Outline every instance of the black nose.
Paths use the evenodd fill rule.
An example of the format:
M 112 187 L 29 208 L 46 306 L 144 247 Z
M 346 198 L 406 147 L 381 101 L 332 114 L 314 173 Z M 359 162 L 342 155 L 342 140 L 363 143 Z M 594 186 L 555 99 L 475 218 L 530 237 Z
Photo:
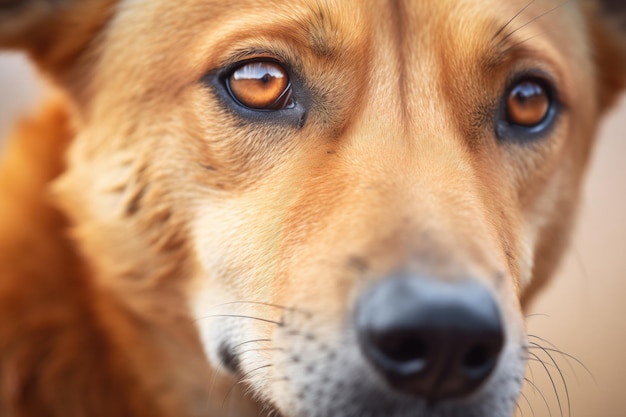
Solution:
M 495 368 L 504 342 L 504 336 L 501 318 L 498 307 L 489 290 L 478 282 L 469 280 L 454 282 L 447 282 L 421 277 L 395 277 L 381 281 L 368 290 L 358 302 L 356 313 L 356 323 L 360 346 L 365 356 L 384 377 L 394 389 L 421 397 L 430 402 L 466 396 L 474 391 L 485 381 Z

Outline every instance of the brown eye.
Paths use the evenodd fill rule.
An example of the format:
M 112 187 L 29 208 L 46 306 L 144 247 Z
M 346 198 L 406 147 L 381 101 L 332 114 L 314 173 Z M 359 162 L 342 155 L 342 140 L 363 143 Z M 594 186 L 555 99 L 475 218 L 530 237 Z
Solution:
M 259 110 L 278 110 L 288 108 L 293 105 L 291 85 L 287 73 L 283 67 L 277 63 L 269 61 L 254 61 L 243 65 L 234 71 L 228 79 L 228 87 L 231 94 L 239 103 L 248 108 Z
M 549 95 L 545 88 L 539 82 L 527 80 L 517 83 L 510 92 L 506 102 L 506 116 L 509 123 L 520 126 L 529 127 L 533 127 L 539 125 L 547 116 L 550 108 L 551 102 Z

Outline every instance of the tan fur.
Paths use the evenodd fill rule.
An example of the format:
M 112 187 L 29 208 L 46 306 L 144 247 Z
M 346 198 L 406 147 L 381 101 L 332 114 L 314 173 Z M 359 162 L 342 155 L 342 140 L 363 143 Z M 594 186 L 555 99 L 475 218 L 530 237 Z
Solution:
M 527 10 L 523 21 L 537 20 L 499 44 L 492 35 L 527 3 L 523 1 L 356 2 L 299 0 L 262 4 L 241 0 L 226 2 L 193 0 L 173 6 L 169 1 L 68 0 L 55 2 L 34 0 L 0 10 L 0 46 L 25 49 L 55 85 L 64 91 L 13 133 L 0 168 L 0 416 L 225 416 L 224 398 L 241 403 L 236 415 L 255 415 L 267 404 L 285 414 L 300 412 L 293 402 L 299 393 L 317 388 L 291 381 L 283 385 L 267 383 L 301 371 L 296 365 L 268 367 L 249 374 L 247 382 L 260 403 L 249 405 L 238 390 L 231 392 L 232 377 L 216 374 L 201 348 L 215 334 L 205 317 L 217 313 L 252 315 L 310 329 L 313 338 L 331 346 L 341 339 L 341 324 L 364 286 L 399 268 L 451 280 L 464 275 L 479 277 L 498 295 L 512 343 L 524 343 L 522 307 L 549 280 L 565 247 L 599 119 L 626 85 L 626 46 L 618 26 L 605 24 L 595 3 L 573 1 L 545 19 L 540 14 L 557 3 L 546 0 Z M 261 47 L 290 64 L 306 81 L 310 109 L 298 127 L 244 122 L 225 106 L 205 80 L 207 74 Z M 554 74 L 567 107 L 549 138 L 523 146 L 498 143 L 490 129 L 490 116 L 512 69 L 532 65 Z M 251 338 L 272 339 L 271 349 L 249 354 L 244 370 L 251 371 L 299 345 L 286 333 L 277 333 L 271 324 L 252 321 L 236 326 Z M 300 316 L 263 304 L 223 307 L 223 303 L 244 301 L 294 307 L 311 315 Z

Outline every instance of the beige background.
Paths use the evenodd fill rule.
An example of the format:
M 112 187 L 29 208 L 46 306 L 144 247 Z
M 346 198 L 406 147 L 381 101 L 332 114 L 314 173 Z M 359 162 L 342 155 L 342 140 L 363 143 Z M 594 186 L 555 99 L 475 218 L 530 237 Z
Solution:
M 553 284 L 534 306 L 531 313 L 537 314 L 528 318 L 529 332 L 545 339 L 582 361 L 594 376 L 592 377 L 575 361 L 553 352 L 533 351 L 546 361 L 561 402 L 562 415 L 568 417 L 567 395 L 560 375 L 546 353 L 551 353 L 561 369 L 568 388 L 571 405 L 571 417 L 626 417 L 626 299 L 626 162 L 626 98 L 610 116 L 603 128 L 586 189 L 580 219 L 571 250 Z M 8 128 L 18 115 L 31 107 L 39 97 L 40 87 L 35 80 L 33 72 L 21 56 L 13 54 L 0 54 L 0 137 L 4 136 Z M 528 376 L 539 388 L 540 394 L 531 385 L 527 385 L 524 392 L 529 401 L 521 400 L 518 415 L 529 417 L 561 417 L 556 393 L 543 365 L 532 361 Z M 545 347 L 552 349 L 550 345 L 542 341 Z

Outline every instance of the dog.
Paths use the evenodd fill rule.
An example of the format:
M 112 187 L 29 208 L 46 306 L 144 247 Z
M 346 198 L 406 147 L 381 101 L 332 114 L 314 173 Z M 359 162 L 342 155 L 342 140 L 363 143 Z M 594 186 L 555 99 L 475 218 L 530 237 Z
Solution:
M 4 150 L 0 182 L 0 416 L 74 416 L 199 417 L 280 415 L 284 417 L 511 417 L 515 412 L 529 352 L 522 311 L 553 273 L 566 246 L 599 120 L 626 86 L 626 6 L 622 0 L 537 0 L 381 1 L 296 0 L 261 3 L 249 1 L 0 0 L 0 47 L 25 50 L 55 90 L 37 114 L 18 126 Z

